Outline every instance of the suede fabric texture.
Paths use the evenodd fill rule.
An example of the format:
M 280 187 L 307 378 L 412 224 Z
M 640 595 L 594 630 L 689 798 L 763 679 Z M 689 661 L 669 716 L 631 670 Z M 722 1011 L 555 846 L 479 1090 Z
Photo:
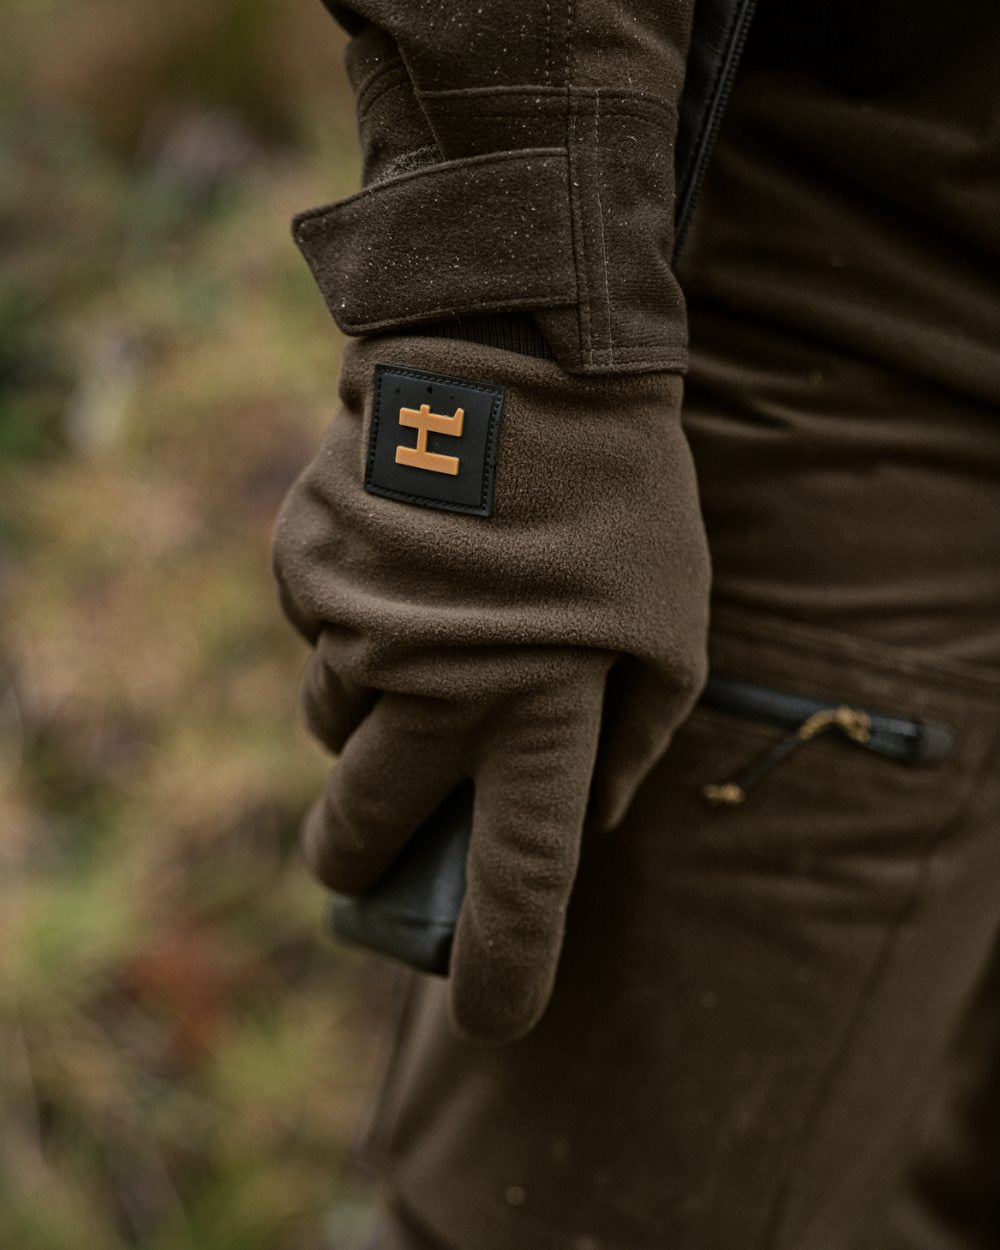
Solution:
M 687 357 L 684 301 L 670 266 L 673 242 L 674 146 L 694 0 L 633 0 L 627 7 L 598 0 L 485 0 L 441 6 L 436 0 L 358 0 L 350 5 L 330 5 L 353 35 L 347 66 L 356 94 L 364 160 L 362 191 L 346 199 L 298 215 L 294 234 L 340 327 L 351 335 L 406 329 L 442 318 L 515 311 L 532 316 L 556 359 L 569 372 L 601 374 L 683 369 Z
M 292 489 L 277 520 L 274 563 L 289 616 L 315 647 L 304 685 L 310 725 L 340 758 L 304 829 L 306 853 L 317 874 L 334 889 L 361 894 L 380 878 L 410 835 L 464 776 L 474 779 L 476 802 L 467 898 L 458 925 L 450 975 L 453 1019 L 465 1034 L 497 1042 L 524 1035 L 538 1020 L 550 995 L 590 795 L 590 825 L 597 834 L 620 822 L 636 789 L 690 709 L 704 681 L 709 567 L 691 459 L 679 423 L 681 379 L 672 373 L 572 380 L 558 364 L 472 344 L 425 337 L 356 340 L 346 347 L 340 386 L 342 405 L 315 460 Z M 492 516 L 468 516 L 372 496 L 362 488 L 376 362 L 413 367 L 505 387 Z

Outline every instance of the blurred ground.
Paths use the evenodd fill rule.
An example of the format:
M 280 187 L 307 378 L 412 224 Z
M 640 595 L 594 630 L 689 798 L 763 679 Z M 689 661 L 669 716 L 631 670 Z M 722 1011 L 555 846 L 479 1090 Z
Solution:
M 349 192 L 357 185 L 355 141 L 337 28 L 315 0 L 4 0 L 0 13 L 0 950 L 0 1246 L 31 1250 L 356 1250 L 368 1219 L 364 1180 L 345 1164 L 381 1054 L 391 995 L 389 974 L 330 945 L 322 934 L 323 895 L 295 859 L 295 824 L 327 767 L 296 722 L 295 691 L 303 651 L 278 615 L 268 567 L 268 537 L 279 500 L 333 413 L 339 339 L 287 231 L 291 213 Z

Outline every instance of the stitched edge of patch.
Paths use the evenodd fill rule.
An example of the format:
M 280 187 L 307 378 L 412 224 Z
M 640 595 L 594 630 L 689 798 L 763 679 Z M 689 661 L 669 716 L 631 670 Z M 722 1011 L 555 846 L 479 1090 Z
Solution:
M 445 375 L 390 363 L 380 362 L 375 365 L 375 385 L 373 399 L 372 423 L 369 440 L 364 483 L 364 488 L 368 493 L 442 510 L 472 515 L 489 516 L 492 508 L 495 473 L 496 441 L 505 393 L 504 388 L 496 384 L 475 382 L 451 375 Z M 393 372 L 415 380 L 451 384 L 492 395 L 492 401 L 488 422 L 483 477 L 479 504 L 463 504 L 441 501 L 435 498 L 392 489 L 372 483 L 376 445 L 381 416 L 381 395 L 382 379 L 385 372 Z

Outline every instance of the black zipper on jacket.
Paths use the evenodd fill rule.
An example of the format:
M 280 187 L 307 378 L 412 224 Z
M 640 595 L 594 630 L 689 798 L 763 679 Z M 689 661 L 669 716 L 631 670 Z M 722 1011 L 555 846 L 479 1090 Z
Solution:
M 740 0 L 726 36 L 719 69 L 706 109 L 703 122 L 696 136 L 693 163 L 679 194 L 675 217 L 674 262 L 679 257 L 705 176 L 749 31 L 757 0 Z
M 733 806 L 745 800 L 748 789 L 774 766 L 807 741 L 834 731 L 846 742 L 903 763 L 914 764 L 940 761 L 950 755 L 955 745 L 954 731 L 942 722 L 911 719 L 852 705 L 821 700 L 714 674 L 709 679 L 699 701 L 702 705 L 789 729 L 788 735 L 755 759 L 730 780 L 702 785 L 701 793 L 710 803 Z

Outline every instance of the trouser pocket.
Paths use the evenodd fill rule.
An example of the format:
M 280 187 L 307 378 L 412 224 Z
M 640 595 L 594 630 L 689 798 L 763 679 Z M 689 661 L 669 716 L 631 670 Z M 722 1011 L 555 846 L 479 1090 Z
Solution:
M 700 794 L 712 804 L 732 806 L 745 802 L 749 789 L 794 751 L 824 735 L 838 736 L 842 741 L 884 757 L 915 765 L 947 759 L 956 746 L 954 728 L 940 721 L 918 720 L 845 703 L 812 698 L 718 674 L 711 674 L 700 700 L 700 705 L 785 728 L 786 736 L 748 763 L 728 781 L 703 783 Z
M 712 685 L 640 792 L 623 828 L 588 843 L 570 910 L 565 950 L 552 1005 L 535 1033 L 514 1046 L 491 1050 L 462 1043 L 450 1034 L 441 986 L 420 982 L 386 1102 L 383 1125 L 392 1181 L 424 1223 L 464 1250 L 746 1250 L 848 1250 L 891 1189 L 892 1173 L 906 1154 L 908 1126 L 993 946 L 1000 917 L 1000 791 L 995 766 L 1000 684 L 890 649 L 770 618 L 725 616 L 712 623 Z M 736 784 L 743 791 L 740 802 L 713 801 L 705 787 Z

